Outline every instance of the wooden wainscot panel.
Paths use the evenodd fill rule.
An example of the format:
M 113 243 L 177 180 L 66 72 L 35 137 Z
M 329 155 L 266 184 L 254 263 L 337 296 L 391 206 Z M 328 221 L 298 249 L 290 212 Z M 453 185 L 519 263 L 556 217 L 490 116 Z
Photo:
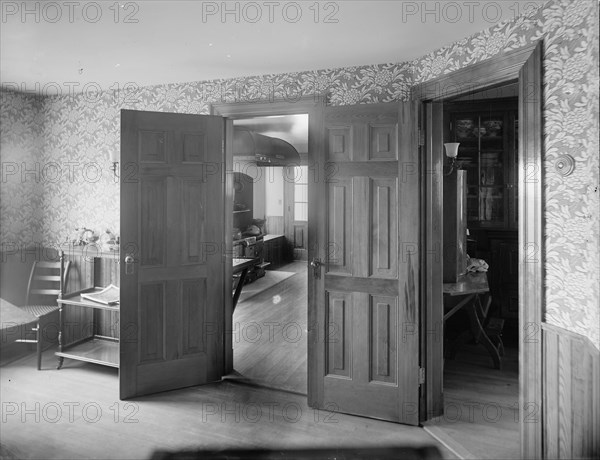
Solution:
M 600 352 L 586 337 L 546 323 L 542 323 L 543 409 L 543 446 L 544 458 L 561 459 L 600 458 Z

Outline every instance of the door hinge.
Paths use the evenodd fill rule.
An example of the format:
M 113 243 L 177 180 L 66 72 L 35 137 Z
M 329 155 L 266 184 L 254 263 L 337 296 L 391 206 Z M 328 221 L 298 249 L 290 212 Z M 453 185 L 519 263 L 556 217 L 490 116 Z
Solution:
M 425 368 L 421 367 L 419 369 L 419 385 L 421 385 L 425 383 Z
M 419 136 L 419 146 L 421 146 L 425 145 L 425 134 L 424 130 L 423 130 L 419 128 L 418 132 Z

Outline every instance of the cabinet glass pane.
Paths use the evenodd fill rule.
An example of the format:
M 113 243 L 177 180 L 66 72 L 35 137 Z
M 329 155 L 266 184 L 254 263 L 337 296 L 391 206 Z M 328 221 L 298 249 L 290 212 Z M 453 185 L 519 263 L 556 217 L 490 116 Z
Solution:
M 502 185 L 504 182 L 504 165 L 502 159 L 502 153 L 494 152 L 481 152 L 480 175 L 480 184 L 485 186 Z
M 479 196 L 477 192 L 477 187 L 468 187 L 467 200 L 467 217 L 468 221 L 479 221 L 478 208 Z
M 462 146 L 477 146 L 478 140 L 477 136 L 478 130 L 478 124 L 479 122 L 478 117 L 465 117 L 463 118 L 459 118 L 455 120 L 455 138 L 456 142 L 460 142 L 465 144 Z
M 503 118 L 483 118 L 482 121 L 481 133 L 481 137 L 487 140 L 502 139 L 503 133 Z
M 489 223 L 500 222 L 504 221 L 504 195 L 505 191 L 503 187 L 481 186 L 480 188 L 479 205 L 479 217 L 480 221 Z

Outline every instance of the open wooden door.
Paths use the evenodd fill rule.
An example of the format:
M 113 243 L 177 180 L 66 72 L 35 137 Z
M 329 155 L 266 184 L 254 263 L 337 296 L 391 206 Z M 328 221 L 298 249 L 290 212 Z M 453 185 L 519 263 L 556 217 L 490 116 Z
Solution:
M 312 407 L 417 425 L 419 421 L 419 365 L 420 173 L 416 105 L 412 103 L 325 107 L 317 159 L 321 175 L 309 189 L 309 262 L 309 403 Z
M 122 110 L 121 115 L 121 179 L 120 362 L 120 399 L 217 381 L 221 378 L 223 370 L 223 325 L 224 221 L 223 208 L 224 172 L 222 167 L 224 123 L 222 117 Z

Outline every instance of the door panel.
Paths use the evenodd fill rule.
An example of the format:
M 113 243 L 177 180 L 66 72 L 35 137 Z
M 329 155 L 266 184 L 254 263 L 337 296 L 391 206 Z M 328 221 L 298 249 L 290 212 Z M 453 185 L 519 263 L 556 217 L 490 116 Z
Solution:
M 410 129 L 417 121 L 413 110 L 404 108 L 400 115 L 397 103 L 362 106 L 325 108 L 323 113 L 322 146 L 323 183 L 317 183 L 310 205 L 318 208 L 313 215 L 318 219 L 317 232 L 309 236 L 309 248 L 315 248 L 310 257 L 322 257 L 324 264 L 322 279 L 317 272 L 309 284 L 315 295 L 313 318 L 318 321 L 310 326 L 309 356 L 323 354 L 323 369 L 309 376 L 309 403 L 315 407 L 418 425 L 418 318 L 419 170 L 416 139 Z M 413 171 L 410 175 L 399 175 L 404 170 Z M 400 139 L 400 133 L 406 133 L 406 139 Z M 325 239 L 320 244 L 316 239 L 320 236 Z M 410 251 L 402 253 L 408 247 Z
M 121 260 L 121 323 L 120 397 L 124 399 L 151 393 L 207 383 L 220 379 L 223 372 L 223 294 L 224 268 L 222 253 L 224 246 L 223 184 L 222 169 L 223 119 L 219 117 L 131 111 L 124 110 L 121 114 Z M 126 263 L 126 257 L 133 257 L 133 263 Z

